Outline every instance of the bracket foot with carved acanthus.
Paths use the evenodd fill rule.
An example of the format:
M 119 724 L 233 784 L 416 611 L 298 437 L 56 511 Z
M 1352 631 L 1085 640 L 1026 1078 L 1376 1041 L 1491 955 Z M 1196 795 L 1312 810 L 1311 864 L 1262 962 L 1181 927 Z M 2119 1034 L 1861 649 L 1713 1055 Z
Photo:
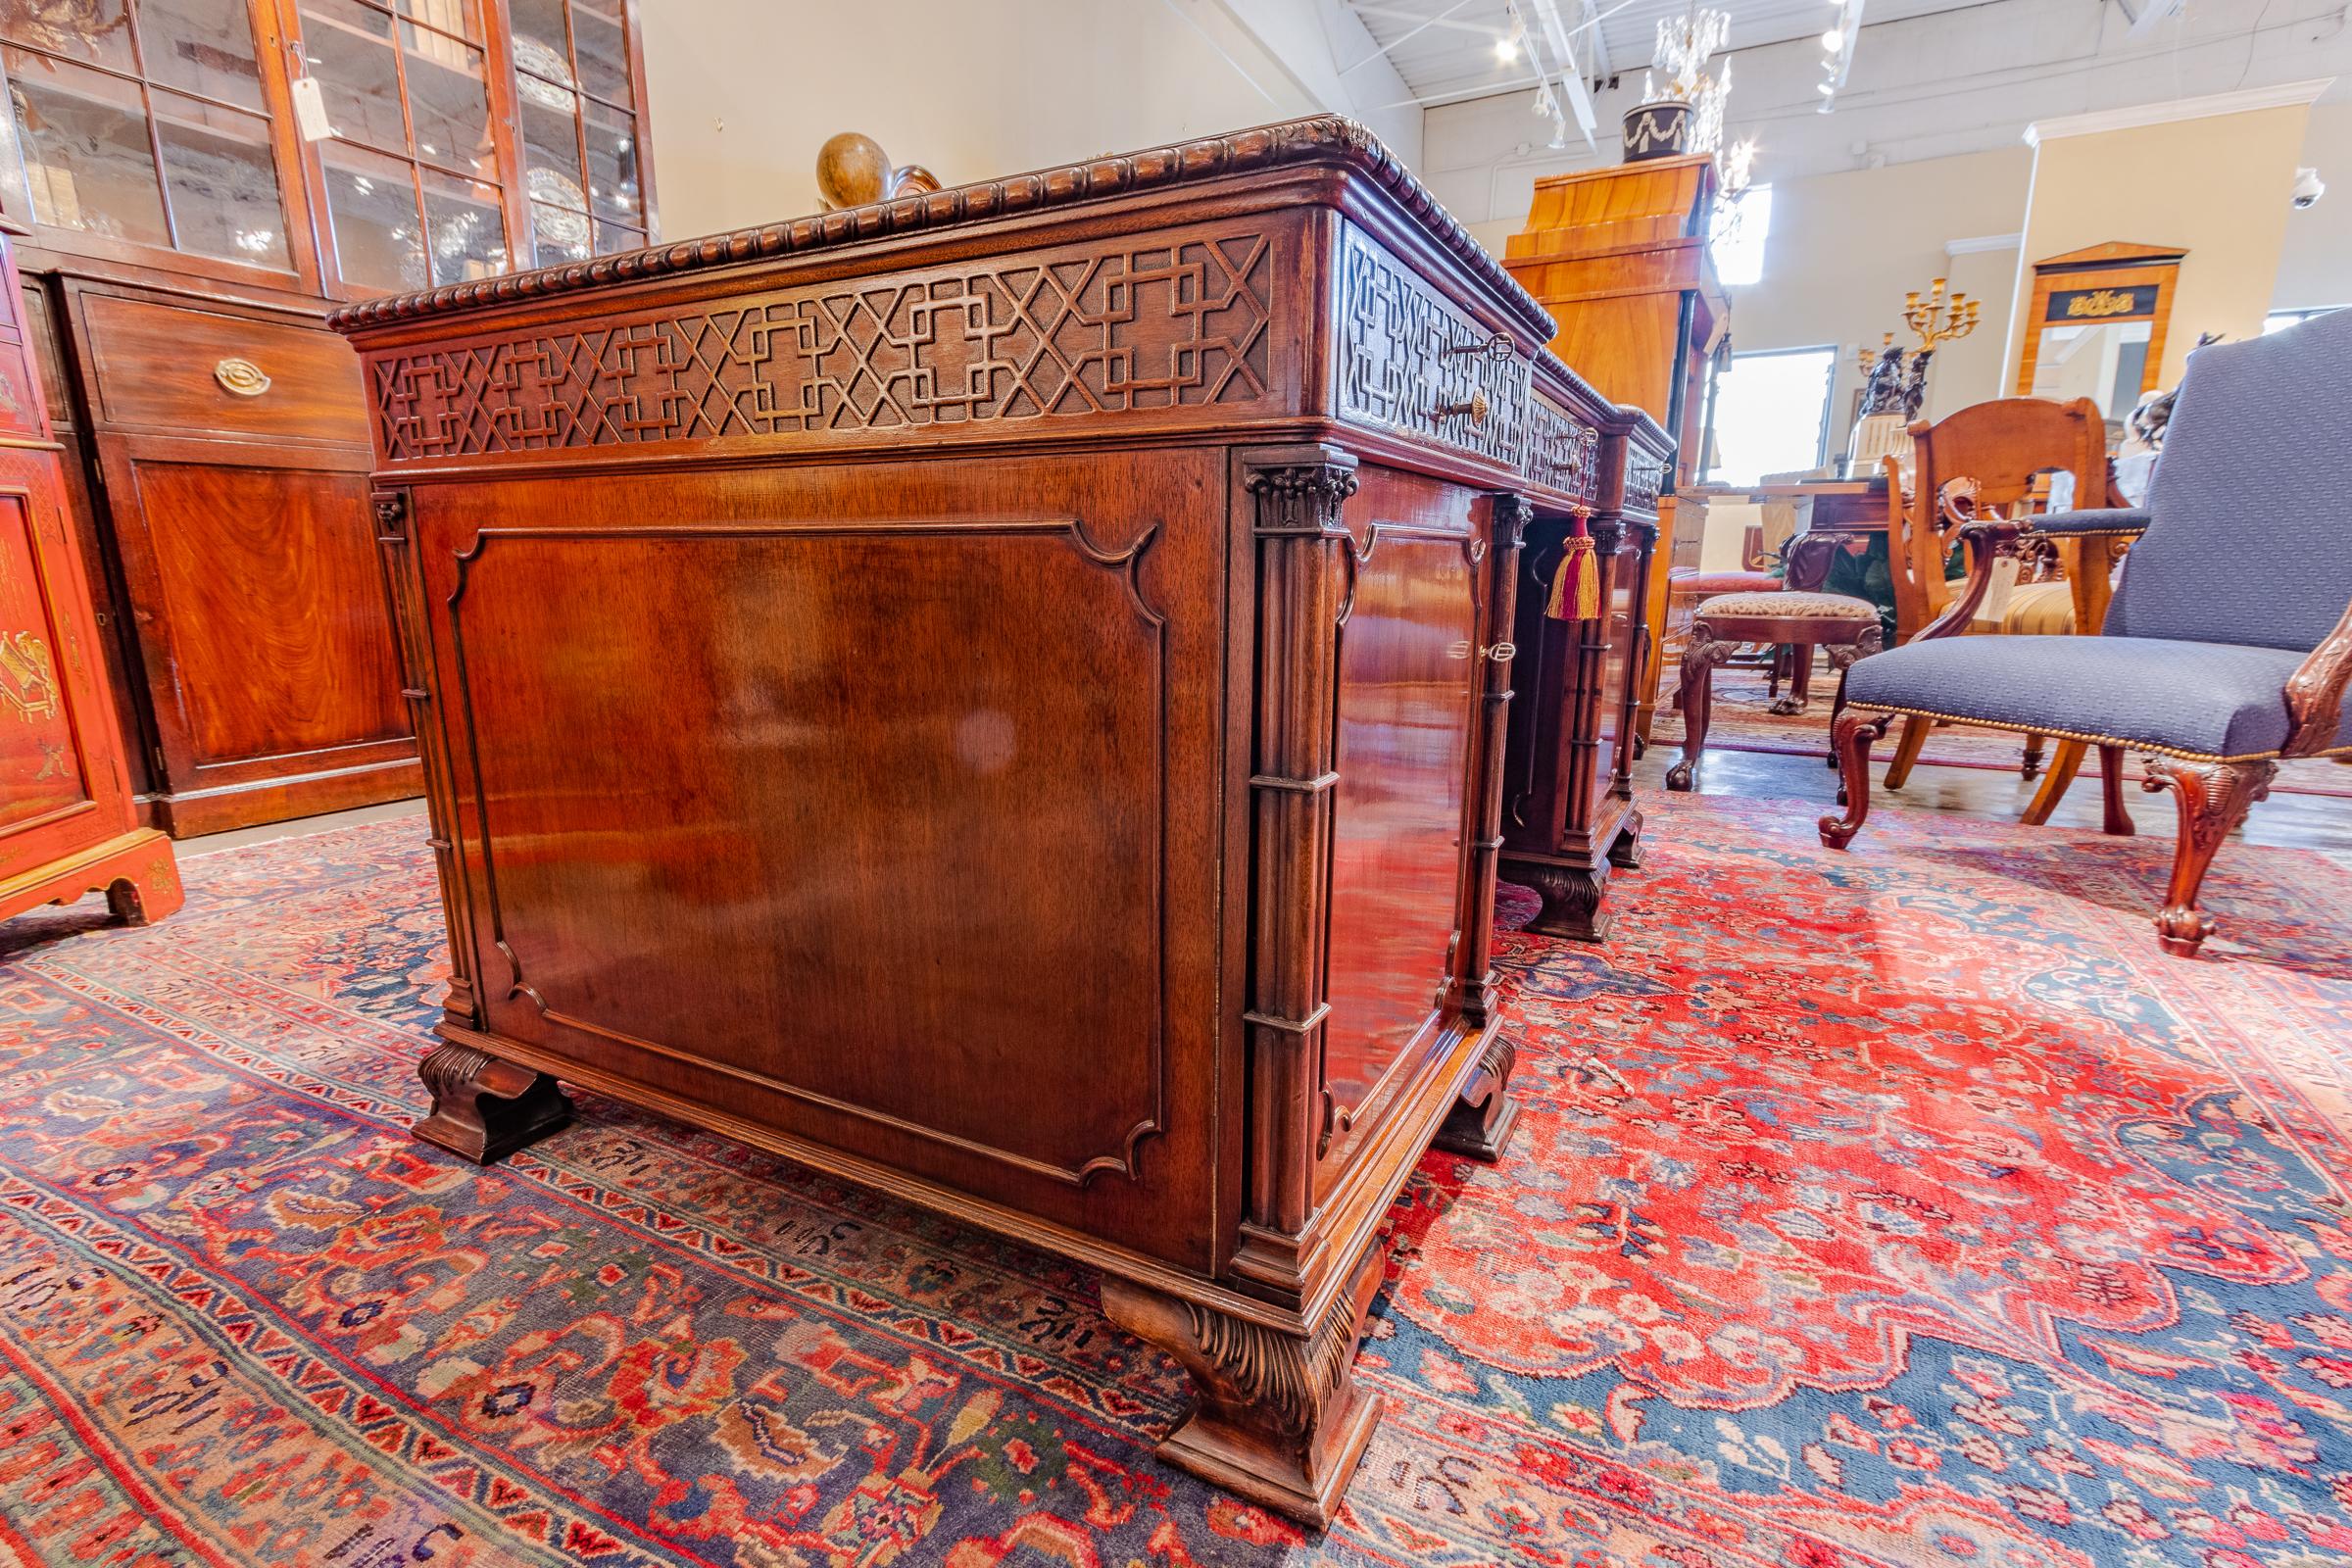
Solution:
M 1543 901 L 1540 910 L 1524 929 L 1544 935 L 1586 942 L 1605 942 L 1613 923 L 1614 911 L 1603 908 L 1610 870 L 1608 863 L 1586 867 L 1506 856 L 1500 874 L 1502 880 L 1533 889 Z
M 1641 869 L 1643 863 L 1641 842 L 1641 836 L 1644 823 L 1642 814 L 1639 810 L 1629 812 L 1624 825 L 1606 853 L 1611 865 L 1620 869 Z
M 1490 1039 L 1471 1077 L 1433 1139 L 1434 1148 L 1490 1162 L 1499 1159 L 1512 1135 L 1521 1104 L 1508 1091 L 1518 1050 L 1515 1040 L 1497 1033 Z
M 1320 1530 L 1329 1524 L 1380 1418 L 1382 1397 L 1357 1382 L 1353 1360 L 1366 1311 L 1381 1275 L 1377 1247 L 1358 1263 L 1356 1276 L 1309 1331 L 1244 1318 L 1112 1276 L 1104 1276 L 1101 1294 L 1105 1314 L 1118 1326 L 1172 1353 L 1188 1370 L 1199 1397 L 1196 1409 L 1156 1449 L 1159 1458 L 1235 1494 Z
M 412 1125 L 412 1135 L 484 1165 L 493 1163 L 568 1123 L 573 1107 L 551 1075 L 499 1058 L 476 1047 L 453 1042 L 440 1045 L 419 1063 L 418 1075 L 433 1096 L 431 1111 Z

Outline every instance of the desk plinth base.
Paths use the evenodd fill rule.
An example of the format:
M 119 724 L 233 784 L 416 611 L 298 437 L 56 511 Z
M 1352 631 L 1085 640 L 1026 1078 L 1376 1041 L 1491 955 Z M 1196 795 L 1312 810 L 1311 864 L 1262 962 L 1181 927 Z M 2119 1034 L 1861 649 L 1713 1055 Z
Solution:
M 1200 1399 L 1194 1412 L 1156 1448 L 1160 1459 L 1318 1530 L 1328 1525 L 1381 1416 L 1382 1397 L 1357 1382 L 1353 1362 L 1366 1312 L 1381 1275 L 1377 1247 L 1358 1263 L 1356 1277 L 1314 1326 L 1275 1326 L 1169 1296 L 1110 1275 L 1101 1285 L 1104 1312 L 1115 1324 L 1175 1355 L 1190 1373 Z
M 551 1075 L 496 1057 L 474 1046 L 443 1042 L 420 1062 L 417 1073 L 433 1096 L 431 1111 L 411 1126 L 415 1137 L 487 1166 L 567 1124 L 573 1107 Z

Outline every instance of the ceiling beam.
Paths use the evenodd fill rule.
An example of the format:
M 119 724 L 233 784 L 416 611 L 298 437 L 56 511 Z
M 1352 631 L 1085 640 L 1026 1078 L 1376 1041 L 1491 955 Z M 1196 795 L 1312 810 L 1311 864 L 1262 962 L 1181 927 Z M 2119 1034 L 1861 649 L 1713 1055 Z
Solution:
M 1383 5 L 1364 3 L 1360 0 L 1349 0 L 1350 9 L 1364 16 L 1375 16 L 1396 21 L 1418 23 L 1417 26 L 1388 46 L 1393 48 L 1421 31 L 1433 26 L 1473 33 L 1492 39 L 1506 36 L 1505 30 L 1489 24 L 1452 20 L 1453 14 L 1463 9 L 1469 0 L 1449 6 L 1435 16 L 1419 12 L 1410 12 Z

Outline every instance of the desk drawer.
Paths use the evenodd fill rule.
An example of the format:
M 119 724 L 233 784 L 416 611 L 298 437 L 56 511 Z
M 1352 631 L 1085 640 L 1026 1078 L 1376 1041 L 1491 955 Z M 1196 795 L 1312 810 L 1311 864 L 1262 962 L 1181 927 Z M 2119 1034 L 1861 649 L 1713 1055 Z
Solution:
M 339 337 L 325 330 L 283 320 L 98 293 L 84 293 L 79 297 L 101 417 L 108 424 L 163 428 L 179 433 L 272 437 L 365 445 L 368 437 L 358 357 Z
M 1381 243 L 1349 224 L 1342 238 L 1338 313 L 1338 400 L 1341 414 L 1354 423 L 1389 429 L 1518 467 L 1531 373 L 1527 345 L 1493 345 L 1494 334 L 1397 261 Z

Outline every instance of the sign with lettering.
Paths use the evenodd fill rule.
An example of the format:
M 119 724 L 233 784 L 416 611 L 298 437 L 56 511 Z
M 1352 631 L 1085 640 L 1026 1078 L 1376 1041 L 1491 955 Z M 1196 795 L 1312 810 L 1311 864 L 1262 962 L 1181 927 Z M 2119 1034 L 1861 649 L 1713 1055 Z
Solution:
M 2149 283 L 2129 288 L 2095 288 L 2052 291 L 2047 298 L 2045 322 L 2074 323 L 2121 318 L 2153 317 L 2156 307 L 2160 285 Z

